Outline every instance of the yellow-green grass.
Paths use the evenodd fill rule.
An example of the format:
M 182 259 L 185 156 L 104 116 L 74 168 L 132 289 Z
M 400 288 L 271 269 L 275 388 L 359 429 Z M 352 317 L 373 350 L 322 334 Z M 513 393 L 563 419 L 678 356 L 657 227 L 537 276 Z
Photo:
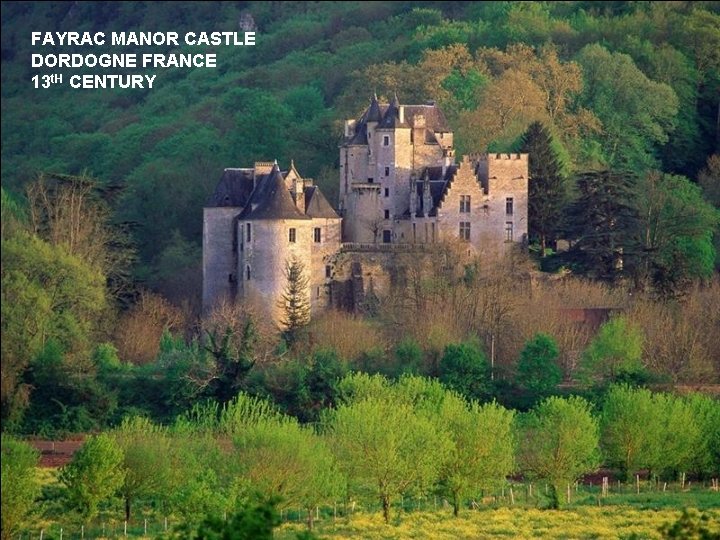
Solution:
M 393 508 L 391 524 L 385 525 L 380 512 L 358 511 L 348 518 L 339 516 L 333 521 L 333 507 L 320 508 L 321 519 L 316 522 L 316 532 L 323 539 L 462 539 L 507 538 L 587 539 L 660 538 L 659 529 L 663 524 L 676 522 L 684 507 L 698 508 L 710 516 L 715 533 L 720 534 L 720 494 L 696 483 L 691 489 L 681 490 L 679 485 L 673 485 L 665 492 L 643 484 L 640 495 L 633 492 L 634 486 L 623 486 L 624 493 L 611 492 L 610 496 L 600 499 L 602 506 L 598 507 L 599 489 L 585 487 L 573 495 L 573 503 L 564 509 L 557 511 L 538 509 L 547 501 L 541 496 L 526 497 L 527 491 L 519 484 L 515 486 L 515 506 L 511 505 L 507 493 L 477 510 L 463 509 L 459 518 L 453 518 L 450 507 L 434 510 L 432 499 L 423 501 L 427 510 L 409 510 L 417 501 L 406 501 L 405 512 L 397 504 Z M 26 531 L 36 538 L 42 528 L 46 538 L 58 538 L 60 527 L 64 528 L 64 538 L 79 538 L 80 525 L 64 505 L 62 489 L 57 480 L 58 469 L 39 468 L 37 472 L 44 494 Z M 128 538 L 154 538 L 164 530 L 166 516 L 170 528 L 182 520 L 174 515 L 167 516 L 149 501 L 138 501 L 132 521 L 128 525 Z M 124 538 L 124 516 L 121 501 L 116 500 L 101 509 L 101 514 L 85 527 L 86 538 Z M 304 522 L 285 522 L 275 534 L 278 539 L 296 539 L 296 533 L 305 530 Z M 304 519 L 306 513 L 285 508 L 283 521 Z M 144 534 L 144 519 L 148 519 L 148 534 Z M 343 512 L 338 504 L 336 511 Z
M 355 514 L 349 519 L 326 519 L 317 523 L 316 532 L 321 538 L 337 540 L 344 539 L 429 539 L 446 540 L 500 538 L 523 539 L 618 539 L 627 538 L 650 539 L 662 538 L 658 530 L 662 525 L 676 521 L 681 514 L 681 510 L 643 510 L 627 506 L 592 507 L 588 506 L 562 510 L 543 510 L 532 508 L 501 508 L 463 511 L 457 519 L 446 511 L 404 513 L 389 525 L 384 524 L 381 514 Z M 295 538 L 295 533 L 304 530 L 303 524 L 283 524 L 276 535 L 278 539 Z M 712 530 L 720 535 L 720 508 L 705 510 L 710 517 Z

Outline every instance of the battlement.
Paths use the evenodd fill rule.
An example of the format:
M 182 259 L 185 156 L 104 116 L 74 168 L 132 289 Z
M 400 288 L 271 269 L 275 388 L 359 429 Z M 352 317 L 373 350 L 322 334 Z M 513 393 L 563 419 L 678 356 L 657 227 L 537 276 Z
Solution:
M 472 153 L 467 155 L 463 155 L 463 161 L 483 162 L 508 161 L 513 161 L 528 162 L 528 154 L 522 153 Z
M 262 174 L 266 174 L 270 173 L 276 163 L 277 162 L 263 162 L 259 161 L 254 163 L 254 170 L 256 175 Z

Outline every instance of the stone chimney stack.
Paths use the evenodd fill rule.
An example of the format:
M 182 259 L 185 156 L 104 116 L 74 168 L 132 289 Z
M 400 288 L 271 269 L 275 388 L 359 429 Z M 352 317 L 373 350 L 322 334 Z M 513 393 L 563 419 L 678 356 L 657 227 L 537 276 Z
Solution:
M 295 199 L 296 206 L 301 213 L 305 215 L 305 201 L 304 186 L 304 182 L 302 178 L 296 178 L 294 183 Z
M 445 148 L 443 151 L 442 170 L 442 177 L 444 177 L 449 166 L 453 164 L 454 160 L 454 150 Z

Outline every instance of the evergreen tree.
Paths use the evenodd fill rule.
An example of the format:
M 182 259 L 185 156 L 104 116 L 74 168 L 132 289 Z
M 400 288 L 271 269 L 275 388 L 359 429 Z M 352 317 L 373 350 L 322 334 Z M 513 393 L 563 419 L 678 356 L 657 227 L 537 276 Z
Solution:
M 310 305 L 308 293 L 309 283 L 304 264 L 294 257 L 286 261 L 285 275 L 287 280 L 286 288 L 281 298 L 280 305 L 284 312 L 281 321 L 284 337 L 289 344 L 294 343 L 298 338 L 300 331 L 310 322 Z
M 633 203 L 636 177 L 630 172 L 594 171 L 581 174 L 577 180 L 579 197 L 568 209 L 566 235 L 575 242 L 569 256 L 572 261 L 580 271 L 592 277 L 603 280 L 613 281 L 627 274 L 634 266 L 638 253 L 638 237 L 639 223 L 637 210 Z
M 556 231 L 561 219 L 567 196 L 565 181 L 562 172 L 562 167 L 556 151 L 553 147 L 554 142 L 551 133 L 541 122 L 537 121 L 531 124 L 523 137 L 521 151 L 529 154 L 528 222 L 529 235 L 531 239 L 538 239 L 541 247 L 541 256 L 545 256 L 546 245 L 555 239 Z
M 518 381 L 523 388 L 533 395 L 539 396 L 551 393 L 562 380 L 562 372 L 557 362 L 559 351 L 557 343 L 550 335 L 539 333 L 526 342 L 519 359 L 517 369 Z

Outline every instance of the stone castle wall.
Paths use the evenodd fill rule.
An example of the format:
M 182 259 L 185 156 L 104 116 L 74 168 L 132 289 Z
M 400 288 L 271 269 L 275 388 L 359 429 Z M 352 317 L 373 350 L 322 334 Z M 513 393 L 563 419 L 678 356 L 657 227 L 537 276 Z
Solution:
M 203 290 L 202 307 L 206 311 L 224 299 L 231 300 L 235 298 L 237 283 L 237 254 L 234 248 L 234 236 L 235 218 L 241 209 L 233 207 L 212 207 L 204 208 L 203 217 Z

